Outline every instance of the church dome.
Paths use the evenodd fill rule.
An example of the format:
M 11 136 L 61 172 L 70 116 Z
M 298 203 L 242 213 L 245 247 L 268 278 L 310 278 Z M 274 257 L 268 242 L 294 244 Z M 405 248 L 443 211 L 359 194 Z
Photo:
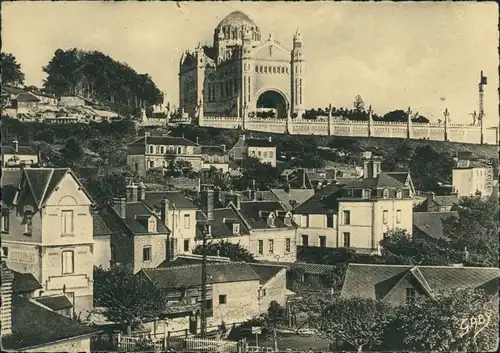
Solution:
M 256 23 L 247 15 L 244 13 L 240 11 L 236 11 L 232 12 L 228 15 L 221 21 L 217 27 L 217 29 L 220 29 L 226 26 L 237 27 L 257 27 Z

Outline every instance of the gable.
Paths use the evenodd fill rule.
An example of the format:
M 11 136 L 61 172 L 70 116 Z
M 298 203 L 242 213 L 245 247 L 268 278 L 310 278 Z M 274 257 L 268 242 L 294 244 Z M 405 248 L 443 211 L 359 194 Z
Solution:
M 264 60 L 268 61 L 272 60 L 281 61 L 285 61 L 290 62 L 290 51 L 286 49 L 279 44 L 272 41 L 268 41 L 257 47 L 253 49 L 252 56 L 254 60 Z
M 79 184 L 71 173 L 66 173 L 62 178 L 58 184 L 56 185 L 51 193 L 45 195 L 46 199 L 46 206 L 71 205 L 91 205 L 92 202 L 84 190 Z

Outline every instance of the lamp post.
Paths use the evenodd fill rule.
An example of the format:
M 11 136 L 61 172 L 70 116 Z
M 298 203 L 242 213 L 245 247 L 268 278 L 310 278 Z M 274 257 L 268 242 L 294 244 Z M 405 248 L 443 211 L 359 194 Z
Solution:
M 202 231 L 202 273 L 201 296 L 201 319 L 200 334 L 202 338 L 205 338 L 207 325 L 206 304 L 207 306 L 207 270 L 206 266 L 207 258 L 206 248 L 207 244 L 207 240 L 211 238 L 210 231 L 210 220 L 208 220 L 204 227 Z

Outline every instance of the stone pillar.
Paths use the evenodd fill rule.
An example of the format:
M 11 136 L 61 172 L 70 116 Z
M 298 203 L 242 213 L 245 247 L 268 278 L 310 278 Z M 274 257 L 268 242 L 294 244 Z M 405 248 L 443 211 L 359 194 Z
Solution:
M 368 110 L 369 114 L 368 125 L 368 137 L 371 137 L 373 134 L 372 127 L 373 124 L 372 109 L 371 105 L 370 105 Z
M 443 114 L 444 114 L 444 141 L 449 141 L 448 121 L 449 113 L 447 109 L 448 108 L 446 108 Z
M 411 112 L 412 114 L 410 107 L 408 107 L 407 116 L 407 139 L 411 139 L 412 137 L 412 129 Z
M 332 136 L 333 132 L 332 127 L 332 118 L 333 120 L 332 113 L 332 106 L 333 105 L 329 104 L 328 125 L 328 136 Z
M 248 106 L 246 102 L 245 101 L 243 108 L 242 126 L 242 129 L 245 130 L 249 127 L 247 127 L 248 121 Z

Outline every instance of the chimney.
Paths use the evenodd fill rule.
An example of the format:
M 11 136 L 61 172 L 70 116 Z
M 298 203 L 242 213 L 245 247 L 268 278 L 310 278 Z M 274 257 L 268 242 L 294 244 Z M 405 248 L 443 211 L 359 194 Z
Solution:
M 16 153 L 19 152 L 19 142 L 16 140 L 13 141 L 13 146 Z
M 221 190 L 218 186 L 214 188 L 214 206 L 215 208 L 219 207 L 220 202 L 222 201 L 221 198 Z
M 196 136 L 196 144 L 199 144 L 199 138 L 200 137 Z
M 139 188 L 138 192 L 140 200 L 145 200 L 146 196 L 146 188 L 143 182 L 140 182 L 139 185 L 138 190 Z
M 167 199 L 163 199 L 161 202 L 161 210 L 160 217 L 164 224 L 168 227 L 168 218 L 170 206 L 170 201 Z
M 126 199 L 124 198 L 115 198 L 113 201 L 113 207 L 114 209 L 121 218 L 125 219 L 126 217 Z
M 131 182 L 130 184 L 126 186 L 126 201 L 129 202 L 136 202 L 139 200 L 138 193 L 138 188 L 139 188 L 135 183 Z
M 205 214 L 207 216 L 207 220 L 209 221 L 213 220 L 214 198 L 214 192 L 210 187 L 206 186 L 201 190 L 201 200 L 202 210 Z
M 1 332 L 1 336 L 12 334 L 12 294 L 13 274 L 6 264 L 3 258 L 1 264 Z

